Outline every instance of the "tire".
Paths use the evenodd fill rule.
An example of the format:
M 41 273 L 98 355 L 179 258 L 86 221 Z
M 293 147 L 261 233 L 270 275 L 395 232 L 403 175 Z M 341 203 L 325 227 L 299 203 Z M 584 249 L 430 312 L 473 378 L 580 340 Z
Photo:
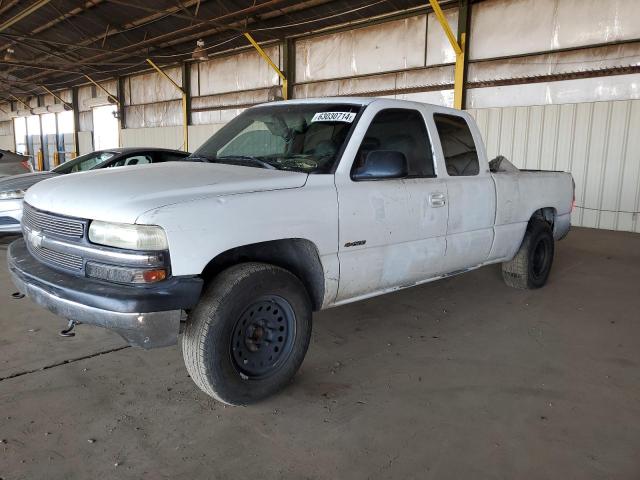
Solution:
M 512 287 L 520 289 L 535 289 L 543 287 L 548 280 L 554 256 L 554 237 L 550 226 L 546 221 L 534 220 L 529 223 L 522 243 L 517 253 L 513 259 L 502 264 L 502 273 L 505 283 Z
M 312 325 L 312 313 L 311 302 L 305 288 L 299 279 L 287 270 L 265 263 L 244 263 L 232 267 L 220 273 L 207 287 L 199 302 L 189 316 L 181 342 L 184 360 L 188 373 L 199 388 L 219 401 L 231 405 L 245 405 L 257 402 L 279 391 L 290 382 L 301 365 L 309 345 Z

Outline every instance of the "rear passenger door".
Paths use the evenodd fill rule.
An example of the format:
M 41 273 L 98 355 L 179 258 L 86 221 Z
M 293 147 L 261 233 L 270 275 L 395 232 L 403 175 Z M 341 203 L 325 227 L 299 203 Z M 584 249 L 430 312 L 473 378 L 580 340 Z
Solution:
M 364 134 L 359 138 L 359 146 L 349 170 L 337 172 L 336 179 L 339 210 L 339 242 L 340 278 L 337 302 L 419 282 L 435 275 L 442 270 L 445 249 L 447 216 L 445 181 L 436 176 L 431 145 L 422 112 L 416 109 L 391 108 L 364 112 L 372 116 Z M 349 173 L 360 166 L 368 152 L 376 150 L 402 151 L 408 161 L 409 177 L 401 179 L 389 179 L 370 181 L 354 181 Z M 368 124 L 363 116 L 362 123 Z
M 446 168 L 446 177 L 449 205 L 449 212 L 447 226 L 447 244 L 444 265 L 447 273 L 476 266 L 486 261 L 490 253 L 494 235 L 494 226 L 496 202 L 495 187 L 485 162 L 480 163 L 480 155 L 484 155 L 483 151 L 479 152 L 476 145 L 482 145 L 480 138 L 475 138 L 465 117 L 446 113 L 434 113 L 433 122 L 439 138 L 438 151 Z

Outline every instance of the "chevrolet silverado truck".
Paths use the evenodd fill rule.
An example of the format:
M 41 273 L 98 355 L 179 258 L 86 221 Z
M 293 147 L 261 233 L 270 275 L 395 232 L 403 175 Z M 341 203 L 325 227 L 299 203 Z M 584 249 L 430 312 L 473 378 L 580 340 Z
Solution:
M 25 197 L 22 237 L 8 248 L 8 267 L 17 288 L 37 303 L 74 323 L 92 324 L 115 330 L 132 345 L 150 348 L 176 344 L 180 335 L 187 372 L 202 391 L 227 404 L 249 404 L 275 393 L 292 379 L 307 352 L 312 326 L 312 312 L 440 279 L 486 265 L 501 262 L 505 284 L 522 289 L 540 288 L 548 281 L 554 253 L 554 243 L 569 232 L 574 188 L 570 173 L 520 171 L 500 157 L 488 163 L 481 135 L 472 117 L 464 111 L 399 100 L 368 98 L 332 98 L 276 102 L 249 108 L 223 127 L 185 161 L 123 169 L 107 169 L 48 179 L 30 188 Z

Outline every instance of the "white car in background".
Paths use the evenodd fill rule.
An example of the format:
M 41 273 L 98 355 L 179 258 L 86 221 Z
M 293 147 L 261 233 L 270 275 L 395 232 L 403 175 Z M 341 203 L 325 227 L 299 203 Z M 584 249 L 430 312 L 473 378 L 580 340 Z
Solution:
M 177 160 L 187 157 L 190 153 L 182 151 L 153 148 L 120 148 L 93 152 L 66 162 L 47 172 L 35 172 L 9 176 L 0 178 L 0 233 L 21 233 L 20 225 L 23 209 L 23 198 L 28 188 L 44 180 L 63 174 L 73 173 L 104 168 L 139 165 Z

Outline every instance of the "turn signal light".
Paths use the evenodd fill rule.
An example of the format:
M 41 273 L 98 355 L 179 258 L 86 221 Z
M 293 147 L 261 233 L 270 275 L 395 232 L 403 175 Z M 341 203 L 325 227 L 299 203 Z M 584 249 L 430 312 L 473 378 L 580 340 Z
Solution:
M 95 278 L 116 283 L 129 284 L 141 284 L 158 282 L 166 279 L 168 274 L 166 269 L 142 269 L 134 267 L 122 267 L 91 262 L 86 262 L 85 271 L 87 277 Z
M 146 283 L 151 283 L 160 281 L 166 279 L 166 270 L 162 269 L 158 269 L 154 270 L 145 270 L 142 274 L 143 278 Z

